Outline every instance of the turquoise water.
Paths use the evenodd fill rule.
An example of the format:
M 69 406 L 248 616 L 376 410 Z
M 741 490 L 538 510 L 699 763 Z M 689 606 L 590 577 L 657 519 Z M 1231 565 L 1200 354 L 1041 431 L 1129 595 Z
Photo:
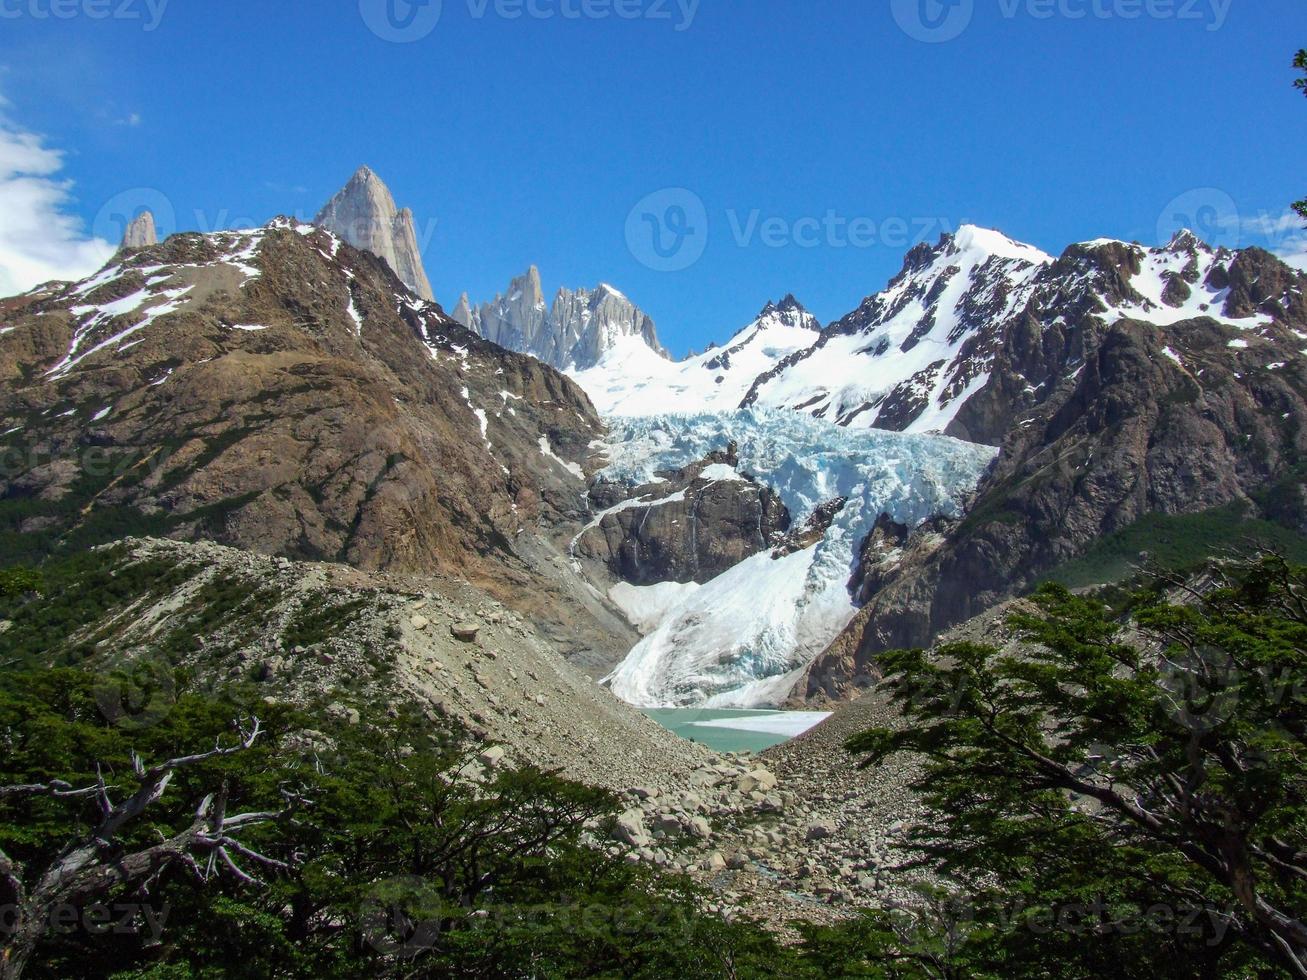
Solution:
M 696 726 L 694 722 L 786 714 L 778 711 L 725 709 L 685 709 L 648 709 L 643 712 L 663 727 L 683 738 L 700 743 L 718 752 L 738 752 L 755 753 L 790 740 L 790 735 L 744 731 L 729 728 Z

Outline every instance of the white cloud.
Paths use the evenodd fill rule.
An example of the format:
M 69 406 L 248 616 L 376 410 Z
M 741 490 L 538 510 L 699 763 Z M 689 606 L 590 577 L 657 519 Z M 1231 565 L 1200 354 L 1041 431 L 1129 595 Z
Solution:
M 1275 252 L 1286 264 L 1296 269 L 1307 272 L 1307 239 L 1300 239 L 1293 242 L 1287 243 L 1285 247 Z
M 101 268 L 116 251 L 116 246 L 88 235 L 81 220 L 69 212 L 72 182 L 58 176 L 63 167 L 63 153 L 46 146 L 39 135 L 23 130 L 4 115 L 3 108 L 7 103 L 0 96 L 0 296 L 16 295 L 51 279 L 80 279 Z

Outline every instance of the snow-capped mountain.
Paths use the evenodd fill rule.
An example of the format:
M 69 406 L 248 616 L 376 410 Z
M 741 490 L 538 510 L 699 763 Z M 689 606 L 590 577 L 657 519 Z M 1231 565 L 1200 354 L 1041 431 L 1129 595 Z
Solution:
M 412 212 L 409 208 L 399 210 L 388 187 L 372 170 L 365 166 L 357 171 L 348 183 L 320 212 L 314 223 L 356 248 L 368 251 L 386 261 L 393 271 L 407 287 L 424 299 L 435 300 L 423 263 Z
M 936 246 L 920 245 L 907 254 L 903 268 L 886 289 L 866 299 L 857 310 L 827 328 L 819 342 L 756 380 L 742 402 L 746 405 L 799 410 L 844 426 L 917 432 L 946 431 L 966 399 L 986 383 L 997 327 L 1025 305 L 1038 275 L 1054 259 L 1035 248 L 1017 243 L 998 233 L 966 225 L 955 235 L 943 237 Z
M 623 586 L 614 594 L 624 606 L 642 609 L 648 634 L 608 678 L 615 694 L 639 706 L 755 707 L 781 704 L 806 668 L 848 624 L 858 612 L 849 588 L 861 546 L 882 513 L 911 528 L 936 515 L 956 515 L 994 456 L 994 450 L 945 437 L 845 429 L 789 411 L 743 410 L 613 420 L 604 447 L 610 461 L 598 478 L 633 485 L 647 484 L 729 444 L 736 466 L 716 464 L 701 473 L 714 480 L 752 479 L 775 490 L 800 527 L 824 506 L 830 513 L 826 525 L 791 549 L 764 549 L 700 586 Z M 617 504 L 613 511 L 631 507 L 630 501 Z M 664 506 L 684 495 L 665 497 Z
M 602 415 L 647 416 L 665 414 L 672 405 L 685 412 L 728 411 L 738 408 L 757 378 L 795 354 L 811 347 L 820 337 L 820 323 L 790 294 L 779 303 L 768 302 L 756 319 L 736 333 L 726 344 L 675 362 L 656 355 L 646 344 L 624 337 L 589 369 L 568 372 L 590 395 Z
M 636 348 L 661 361 L 668 357 L 659 342 L 654 321 L 617 289 L 604 283 L 592 290 L 559 288 L 551 307 L 546 304 L 538 268 L 531 266 L 526 273 L 512 280 L 507 292 L 473 310 L 465 292 L 451 314 L 454 319 L 483 337 L 510 350 L 530 354 L 560 370 L 584 370 L 595 366 L 614 350 Z

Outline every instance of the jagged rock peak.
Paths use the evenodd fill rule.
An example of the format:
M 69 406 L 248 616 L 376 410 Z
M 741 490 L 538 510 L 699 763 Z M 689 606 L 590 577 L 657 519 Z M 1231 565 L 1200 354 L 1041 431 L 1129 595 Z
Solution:
M 470 305 L 469 297 L 467 292 L 463 292 L 460 296 L 458 302 L 450 314 L 454 320 L 469 329 L 475 329 L 474 324 L 474 313 Z
M 776 324 L 820 332 L 821 324 L 792 293 L 787 293 L 779 303 L 770 300 L 762 309 L 754 323 L 763 328 Z
M 559 369 L 585 369 L 595 366 L 606 354 L 630 337 L 643 342 L 660 356 L 668 356 L 658 340 L 655 322 L 616 288 L 604 282 L 592 290 L 559 288 L 551 305 L 546 302 L 539 269 L 532 264 L 525 273 L 513 279 L 506 292 L 478 309 L 456 310 L 454 316 L 487 339 L 509 349 L 527 353 Z
M 157 231 L 154 217 L 152 211 L 146 210 L 133 219 L 127 227 L 121 244 L 120 249 L 135 249 L 154 245 L 158 243 Z
M 336 235 L 354 247 L 369 251 L 386 261 L 402 282 L 422 298 L 434 301 L 434 295 L 423 265 L 412 211 L 408 208 L 398 209 L 389 188 L 368 166 L 362 166 L 346 185 L 320 212 L 314 223 Z

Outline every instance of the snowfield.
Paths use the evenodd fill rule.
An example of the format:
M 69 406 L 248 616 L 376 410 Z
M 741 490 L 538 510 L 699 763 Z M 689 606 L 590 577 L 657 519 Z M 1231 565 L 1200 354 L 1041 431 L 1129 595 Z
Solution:
M 641 629 L 652 629 L 605 681 L 620 698 L 641 707 L 755 708 L 780 704 L 809 663 L 846 627 L 856 611 L 848 587 L 862 542 L 882 512 L 911 527 L 936 514 L 957 515 L 997 452 L 993 449 L 939 436 L 845 429 L 805 415 L 786 411 L 741 411 L 609 420 L 608 465 L 599 476 L 636 485 L 652 481 L 657 471 L 684 466 L 734 442 L 740 458 L 738 471 L 772 487 L 786 503 L 797 527 L 821 504 L 840 496 L 849 501 L 819 544 L 776 560 L 765 550 L 698 588 L 619 586 L 614 597 Z
M 583 370 L 571 370 L 567 373 L 586 391 L 601 415 L 656 416 L 666 413 L 671 405 L 688 412 L 717 410 L 730 411 L 739 407 L 756 379 L 777 366 L 784 359 L 815 344 L 820 336 L 820 323 L 789 296 L 779 307 L 769 303 L 756 320 L 736 333 L 726 344 L 680 361 L 668 361 L 637 336 L 614 337 L 596 366 Z

